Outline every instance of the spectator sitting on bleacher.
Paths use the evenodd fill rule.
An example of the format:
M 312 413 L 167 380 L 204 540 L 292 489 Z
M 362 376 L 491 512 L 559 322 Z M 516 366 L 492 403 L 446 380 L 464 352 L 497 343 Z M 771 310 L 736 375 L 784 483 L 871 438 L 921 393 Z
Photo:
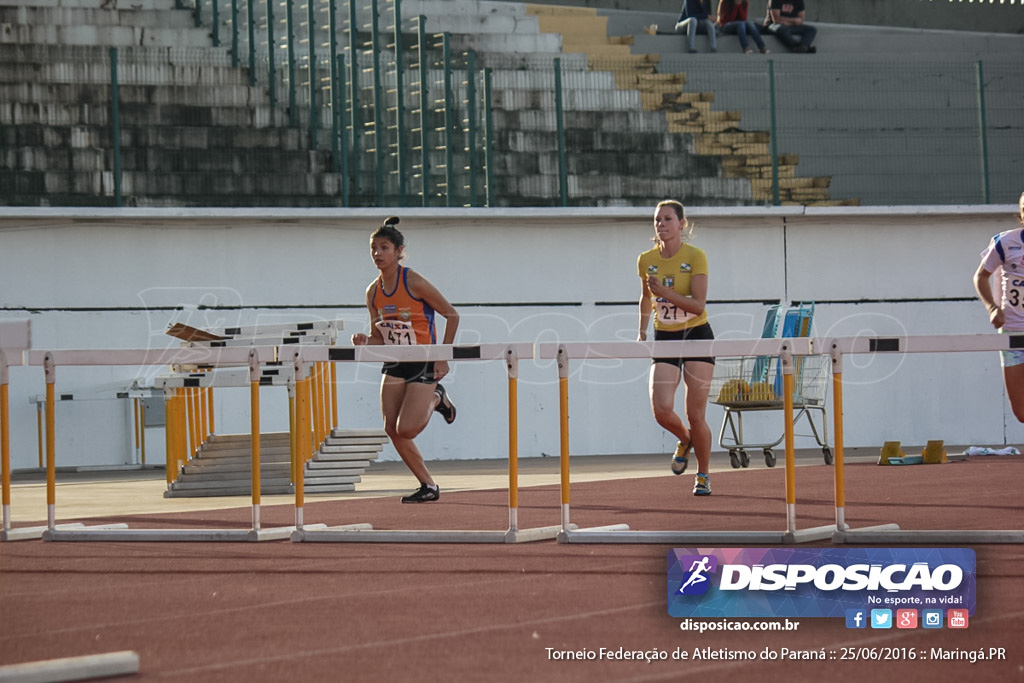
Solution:
M 793 52 L 800 53 L 813 53 L 817 50 L 812 44 L 816 34 L 816 29 L 812 26 L 805 23 L 805 5 L 804 0 L 769 0 L 764 26 L 767 31 L 773 34 L 788 48 Z
M 717 52 L 716 32 L 715 25 L 711 18 L 710 0 L 684 0 L 680 15 L 675 26 L 677 33 L 685 28 L 687 35 L 688 49 L 689 53 L 696 53 L 695 42 L 696 33 L 706 33 L 709 37 L 711 52 Z
M 722 34 L 731 34 L 735 33 L 738 37 L 742 50 L 748 54 L 753 52 L 748 43 L 748 36 L 753 39 L 762 54 L 769 52 L 754 22 L 748 19 L 749 0 L 720 0 L 718 8 L 717 25 Z

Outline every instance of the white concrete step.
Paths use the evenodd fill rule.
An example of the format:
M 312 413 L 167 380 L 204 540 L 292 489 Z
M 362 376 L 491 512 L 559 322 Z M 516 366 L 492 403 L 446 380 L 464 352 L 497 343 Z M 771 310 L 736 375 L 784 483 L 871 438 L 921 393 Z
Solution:
M 215 86 L 247 86 L 249 79 L 244 70 L 205 65 L 181 66 L 150 64 L 132 64 L 122 63 L 119 69 L 119 83 L 123 85 L 180 85 L 185 84 Z M 40 65 L 24 63 L 7 63 L 0 72 L 0 81 L 15 84 L 33 81 L 60 84 L 109 84 L 111 77 L 110 62 L 58 62 Z
M 187 48 L 212 47 L 209 31 L 193 28 L 153 28 L 126 26 L 95 26 L 85 25 L 73 26 L 0 23 L 0 43 L 68 45 L 121 47 L 140 46 Z
M 176 0 L 1 0 L 0 5 L 35 7 L 96 9 L 147 10 L 176 10 Z
M 20 44 L 0 42 L 0 59 L 4 63 L 23 63 L 40 64 L 84 62 L 106 64 L 109 73 L 110 47 L 99 45 Z M 228 47 L 210 47 L 183 49 L 174 47 L 128 46 L 117 49 L 120 64 L 137 64 L 135 63 L 177 66 L 193 66 L 200 64 L 209 68 L 225 67 L 231 68 L 231 56 Z
M 119 101 L 123 104 L 168 105 L 185 103 L 195 106 L 220 107 L 264 107 L 267 97 L 263 88 L 234 85 L 216 88 L 173 86 L 154 88 L 146 86 L 119 86 Z M 89 84 L 0 83 L 0 103 L 32 103 L 38 105 L 92 104 L 106 107 L 112 94 L 109 85 Z
M 100 8 L 43 7 L 21 6 L 11 7 L 0 4 L 0 24 L 49 25 L 68 27 L 88 26 L 95 27 L 129 27 L 152 28 L 196 29 L 192 12 L 185 10 L 123 10 Z
M 518 111 L 496 110 L 494 114 L 495 127 L 511 140 L 510 147 L 512 151 L 543 151 L 551 149 L 546 141 L 532 136 L 537 132 L 556 132 L 558 128 L 557 114 L 551 111 L 533 110 Z M 607 119 L 602 116 L 597 124 L 600 131 L 613 135 L 624 130 L 634 133 L 663 133 L 667 131 L 667 122 L 663 113 L 657 112 L 625 111 L 615 111 L 613 115 L 609 115 Z M 584 128 L 594 130 L 594 120 L 584 112 L 575 117 L 571 109 L 565 117 L 563 123 L 566 128 Z M 621 124 L 631 126 L 626 129 L 616 127 Z
M 402 5 L 403 16 L 407 18 L 423 15 L 428 17 L 458 16 L 526 18 L 526 4 L 519 2 L 504 2 L 492 0 L 403 0 Z M 381 3 L 379 7 L 384 7 L 386 3 Z

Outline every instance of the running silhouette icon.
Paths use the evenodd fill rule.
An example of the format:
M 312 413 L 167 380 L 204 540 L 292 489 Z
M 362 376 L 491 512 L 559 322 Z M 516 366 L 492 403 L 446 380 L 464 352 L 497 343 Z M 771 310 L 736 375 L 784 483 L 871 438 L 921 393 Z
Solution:
M 717 557 L 706 555 L 699 556 L 687 556 L 681 559 L 681 566 L 689 565 L 686 578 L 677 592 L 682 595 L 697 595 L 705 593 L 710 586 L 709 574 L 714 573 L 717 568 Z

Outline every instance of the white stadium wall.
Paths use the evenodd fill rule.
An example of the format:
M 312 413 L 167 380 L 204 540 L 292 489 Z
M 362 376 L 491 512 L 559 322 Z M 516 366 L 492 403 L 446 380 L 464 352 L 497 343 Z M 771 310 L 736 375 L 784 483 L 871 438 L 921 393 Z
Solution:
M 407 265 L 424 273 L 461 311 L 458 343 L 635 340 L 639 289 L 635 257 L 651 245 L 651 211 L 634 209 L 395 209 L 315 210 L 311 211 L 0 209 L 0 319 L 31 319 L 33 349 L 165 348 L 178 343 L 163 333 L 176 320 L 203 327 L 319 319 L 344 319 L 341 343 L 368 326 L 363 293 L 376 272 L 368 256 L 368 234 L 390 213 L 400 213 L 408 250 Z M 694 243 L 707 251 L 710 266 L 709 316 L 718 338 L 759 337 L 767 302 L 815 301 L 814 336 L 991 333 L 984 310 L 974 299 L 971 277 L 990 235 L 1015 226 L 1015 206 L 970 207 L 774 208 L 693 209 Z M 844 376 L 846 446 L 876 447 L 888 439 L 916 446 L 932 438 L 963 445 L 999 445 L 1024 441 L 1024 430 L 1008 412 L 996 353 L 850 356 Z M 570 383 L 571 439 L 573 454 L 669 452 L 675 444 L 652 420 L 646 398 L 647 361 L 574 362 Z M 57 394 L 75 394 L 75 400 L 57 402 L 57 466 L 109 466 L 136 463 L 130 402 L 112 399 L 85 400 L 90 393 L 124 388 L 165 368 L 57 368 Z M 503 458 L 507 453 L 506 373 L 502 363 L 456 362 L 448 385 L 460 414 L 454 426 L 435 419 L 417 441 L 428 459 Z M 522 361 L 519 384 L 519 456 L 558 455 L 558 373 L 552 361 Z M 46 392 L 41 367 L 14 367 L 10 374 L 12 468 L 23 469 L 38 465 L 36 406 L 30 401 Z M 379 427 L 379 366 L 339 366 L 340 424 L 346 428 Z M 215 406 L 218 433 L 248 431 L 248 391 L 219 389 Z M 265 387 L 261 421 L 264 432 L 288 429 L 286 389 Z M 747 440 L 773 440 L 783 433 L 781 410 L 746 417 Z M 146 433 L 147 463 L 163 462 L 163 427 L 151 427 Z M 724 411 L 712 403 L 708 417 L 717 438 Z M 801 436 L 797 446 L 813 446 L 813 440 Z M 382 458 L 398 459 L 388 446 Z

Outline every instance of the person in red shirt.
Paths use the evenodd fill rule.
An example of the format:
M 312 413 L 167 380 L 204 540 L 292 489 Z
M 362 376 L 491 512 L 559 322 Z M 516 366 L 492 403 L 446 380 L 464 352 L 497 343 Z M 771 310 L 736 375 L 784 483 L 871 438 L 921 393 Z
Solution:
M 749 0 L 720 0 L 716 23 L 722 34 L 737 34 L 743 52 L 749 54 L 754 51 L 749 47 L 748 36 L 753 40 L 762 54 L 769 53 L 759 31 L 754 22 L 748 19 Z

